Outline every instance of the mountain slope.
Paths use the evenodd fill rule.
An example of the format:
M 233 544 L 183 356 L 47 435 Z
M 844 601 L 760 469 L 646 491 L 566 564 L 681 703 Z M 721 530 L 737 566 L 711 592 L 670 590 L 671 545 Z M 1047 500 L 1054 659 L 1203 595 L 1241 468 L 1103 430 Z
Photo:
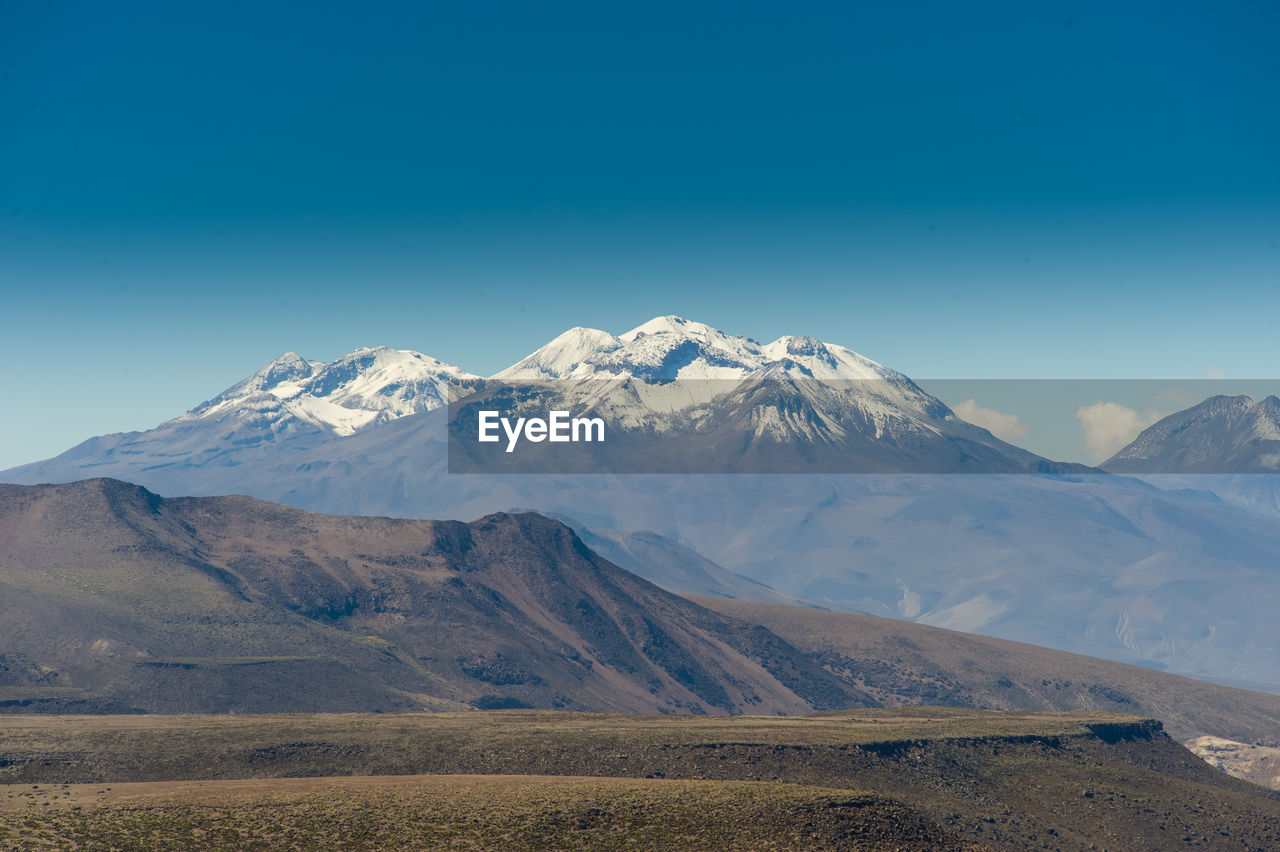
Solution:
M 1205 474 L 1280 473 L 1280 398 L 1269 396 L 1256 403 L 1248 396 L 1219 395 L 1207 399 L 1195 406 L 1167 416 L 1146 429 L 1132 442 L 1102 464 L 1102 468 L 1115 473 L 1167 474 Z
M 765 631 L 724 618 L 641 580 L 594 555 L 565 525 L 537 515 L 493 515 L 472 523 L 328 517 L 241 497 L 163 499 L 141 488 L 111 479 L 55 486 L 0 488 L 0 646 L 59 674 L 61 683 L 152 711 L 404 709 L 527 706 L 654 712 L 794 712 L 861 702 L 858 695 Z
M 873 616 L 721 598 L 695 597 L 696 601 L 725 615 L 763 625 L 795 647 L 819 655 L 828 669 L 837 672 L 881 702 L 955 705 L 1017 711 L 1106 711 L 1158 717 L 1173 737 L 1186 741 L 1210 730 L 1234 732 L 1222 738 L 1250 741 L 1273 741 L 1280 728 L 1280 696 L 1220 686 L 1147 669 L 1023 644 Z
M 670 539 L 647 530 L 622 531 L 581 527 L 566 520 L 590 548 L 615 564 L 644 578 L 669 591 L 684 595 L 701 595 L 796 605 L 809 605 L 807 601 L 785 594 L 738 574 L 728 571 L 695 551 Z

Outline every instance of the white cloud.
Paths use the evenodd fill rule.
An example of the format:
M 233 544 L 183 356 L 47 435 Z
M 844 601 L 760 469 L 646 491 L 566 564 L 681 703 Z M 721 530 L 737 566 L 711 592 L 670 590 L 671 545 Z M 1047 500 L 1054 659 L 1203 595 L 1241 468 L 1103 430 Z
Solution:
M 1095 404 L 1079 408 L 1075 414 L 1083 430 L 1085 447 L 1095 461 L 1104 461 L 1135 439 L 1142 430 L 1159 418 L 1154 415 L 1146 419 L 1136 411 L 1116 403 L 1099 401 Z
M 1029 427 L 1021 422 L 1017 415 L 1004 413 L 994 409 L 979 406 L 975 399 L 971 398 L 953 407 L 953 412 L 962 419 L 972 424 L 986 429 L 998 438 L 1011 442 L 1026 435 L 1029 431 Z

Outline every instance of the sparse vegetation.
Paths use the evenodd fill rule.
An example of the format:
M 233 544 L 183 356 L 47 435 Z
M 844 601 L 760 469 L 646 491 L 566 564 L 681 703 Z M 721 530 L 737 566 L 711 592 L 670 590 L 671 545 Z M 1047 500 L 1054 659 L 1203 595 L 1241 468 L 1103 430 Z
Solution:
M 918 707 L 840 712 L 799 717 L 694 717 L 516 711 L 419 714 L 231 716 L 0 717 L 0 771 L 11 783 L 5 792 L 11 807 L 59 821 L 57 831 L 80 837 L 111 829 L 155 839 L 161 830 L 234 829 L 246 837 L 255 820 L 298 833 L 276 839 L 310 843 L 323 813 L 347 814 L 330 828 L 340 835 L 362 818 L 377 824 L 402 821 L 397 814 L 438 808 L 405 791 L 373 792 L 377 785 L 409 782 L 360 776 L 463 775 L 557 777 L 569 786 L 545 788 L 544 808 L 533 791 L 491 793 L 509 805 L 490 807 L 497 799 L 457 797 L 447 820 L 407 822 L 413 832 L 455 831 L 463 823 L 497 846 L 543 837 L 552 848 L 611 848 L 597 838 L 636 835 L 640 848 L 661 848 L 668 826 L 705 825 L 687 844 L 731 847 L 717 826 L 742 824 L 743 848 L 804 848 L 802 831 L 852 831 L 832 802 L 871 794 L 892 813 L 914 813 L 943 838 L 955 836 L 989 849 L 1146 850 L 1189 847 L 1270 850 L 1280 847 L 1280 795 L 1234 779 L 1209 766 L 1164 734 L 1157 722 L 1110 713 L 997 713 L 952 708 Z M 189 779 L 255 779 L 263 795 L 284 778 L 320 786 L 306 789 L 330 798 L 252 799 L 226 813 L 198 799 L 125 799 L 120 785 L 149 780 L 174 793 Z M 122 798 L 79 802 L 81 813 L 30 803 L 33 785 L 76 784 L 111 790 Z M 686 794 L 623 785 L 619 779 L 716 782 Z M 767 782 L 755 799 L 718 801 L 742 782 Z M 11 813 L 3 823 L 12 840 L 25 825 Z M 599 827 L 600 834 L 576 833 L 579 818 Z M 367 848 L 358 837 L 326 848 Z M 367 795 L 341 792 L 359 784 L 372 784 Z M 835 840 L 810 846 L 841 848 Z M 93 817 L 89 806 L 110 805 Z
M 739 850 L 865 849 L 870 850 L 944 850 L 979 849 L 892 799 L 853 791 L 769 783 L 478 776 L 418 776 L 403 778 L 336 778 L 257 782 L 156 783 L 115 786 L 22 788 L 0 805 L 0 842 L 15 850 L 90 849 L 139 850 L 384 850 L 388 849 Z

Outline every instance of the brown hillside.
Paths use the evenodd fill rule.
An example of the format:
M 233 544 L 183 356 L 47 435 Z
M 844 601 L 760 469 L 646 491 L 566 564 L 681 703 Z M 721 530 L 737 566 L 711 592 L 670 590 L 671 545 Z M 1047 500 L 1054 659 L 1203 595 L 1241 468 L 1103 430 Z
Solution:
M 594 555 L 565 525 L 535 514 L 493 515 L 471 523 L 322 516 L 244 497 L 163 499 L 139 487 L 109 479 L 62 485 L 0 488 L 0 645 L 14 682 L 0 696 L 11 710 L 66 710 L 72 698 L 156 712 L 264 712 L 529 707 L 687 713 L 792 713 L 867 703 L 810 659 L 769 634 L 672 595 Z

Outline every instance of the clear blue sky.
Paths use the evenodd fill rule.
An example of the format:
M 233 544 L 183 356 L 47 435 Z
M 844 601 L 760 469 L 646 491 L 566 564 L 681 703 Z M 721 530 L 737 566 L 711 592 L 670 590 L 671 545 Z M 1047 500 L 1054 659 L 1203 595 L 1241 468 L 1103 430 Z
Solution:
M 92 434 L 149 427 L 202 401 L 287 349 L 325 361 L 364 344 L 416 349 L 487 375 L 574 324 L 622 331 L 658 314 L 677 313 L 763 340 L 798 332 L 840 343 L 919 378 L 1280 376 L 1280 6 L 1273 2 L 769 4 L 742 3 L 108 3 L 0 2 L 0 468 L 49 456 Z

